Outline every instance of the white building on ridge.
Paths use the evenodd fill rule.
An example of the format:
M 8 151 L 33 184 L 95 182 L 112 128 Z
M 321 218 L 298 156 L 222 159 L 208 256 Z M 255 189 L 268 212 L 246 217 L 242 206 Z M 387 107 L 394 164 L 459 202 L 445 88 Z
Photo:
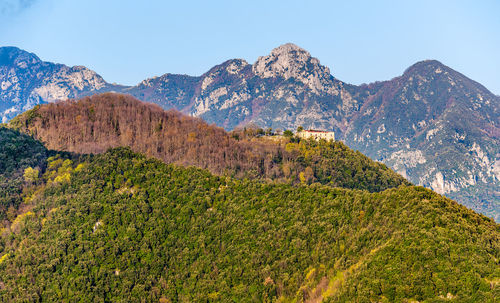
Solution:
M 331 140 L 335 140 L 335 136 L 334 132 L 317 130 L 304 130 L 297 133 L 297 136 L 303 138 L 314 138 L 315 140 L 324 139 L 328 141 Z

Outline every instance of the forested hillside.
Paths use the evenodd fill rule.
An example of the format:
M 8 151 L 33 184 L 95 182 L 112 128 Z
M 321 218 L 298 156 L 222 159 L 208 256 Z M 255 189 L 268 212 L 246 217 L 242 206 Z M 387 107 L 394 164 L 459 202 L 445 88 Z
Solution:
M 2 199 L 0 234 L 0 301 L 183 302 L 247 301 L 254 302 L 493 302 L 500 296 L 500 224 L 427 189 L 410 185 L 396 173 L 337 142 L 302 140 L 292 137 L 266 137 L 257 129 L 228 132 L 202 121 L 118 94 L 103 94 L 78 100 L 39 106 L 10 121 L 10 129 L 0 128 L 0 195 Z M 38 141 L 26 134 L 42 139 L 51 151 Z M 131 146 L 107 150 L 117 146 Z
M 135 153 L 125 147 L 97 155 L 64 159 L 59 156 L 50 157 L 38 189 L 25 200 L 32 210 L 20 216 L 0 235 L 0 297 L 2 301 L 178 302 L 247 301 L 252 302 L 347 302 L 495 302 L 500 293 L 500 226 L 493 221 L 423 187 L 402 186 L 377 193 L 315 185 L 272 184 L 213 175 L 205 170 L 168 165 Z
M 409 184 L 405 179 L 388 168 L 383 164 L 375 162 L 358 152 L 353 151 L 340 142 L 319 142 L 294 138 L 286 138 L 275 140 L 262 136 L 258 132 L 244 131 L 228 133 L 223 129 L 206 123 L 200 119 L 185 116 L 175 111 L 166 111 L 155 105 L 142 103 L 131 96 L 109 93 L 84 98 L 77 101 L 73 100 L 39 106 L 17 117 L 10 122 L 8 126 L 32 135 L 45 143 L 48 148 L 80 153 L 101 153 L 112 147 L 129 146 L 135 151 L 158 158 L 167 163 L 174 163 L 187 166 L 192 165 L 209 170 L 213 173 L 241 178 L 264 179 L 295 183 L 320 183 L 338 187 L 364 189 L 371 191 L 378 191 L 404 184 Z

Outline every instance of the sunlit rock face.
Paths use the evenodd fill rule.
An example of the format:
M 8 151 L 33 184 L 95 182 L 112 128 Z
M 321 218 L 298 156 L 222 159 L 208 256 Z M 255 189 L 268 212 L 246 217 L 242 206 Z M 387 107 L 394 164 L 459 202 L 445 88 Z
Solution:
M 320 65 L 320 61 L 312 56 L 305 50 L 293 44 L 289 43 L 280 46 L 272 50 L 271 54 L 267 56 L 259 57 L 253 66 L 253 72 L 258 76 L 264 78 L 281 77 L 287 80 L 292 78 L 303 83 L 313 92 L 317 94 L 321 93 L 334 94 L 338 93 L 333 82 L 333 78 L 330 73 L 330 71 L 327 67 Z

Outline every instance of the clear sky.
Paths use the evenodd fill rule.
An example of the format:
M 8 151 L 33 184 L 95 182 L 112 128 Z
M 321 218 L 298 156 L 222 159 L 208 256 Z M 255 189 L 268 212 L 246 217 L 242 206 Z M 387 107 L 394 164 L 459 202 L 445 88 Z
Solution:
M 43 60 L 72 65 L 85 65 L 102 75 L 107 81 L 125 84 L 135 84 L 146 78 L 167 73 L 200 75 L 215 65 L 232 58 L 242 58 L 252 63 L 260 56 L 268 54 L 272 48 L 288 41 L 303 47 L 330 69 L 334 76 L 349 83 L 357 84 L 390 79 L 401 74 L 411 64 L 424 59 L 436 59 L 484 85 L 496 94 L 500 94 L 500 0 L 463 1 L 459 0 L 371 1 L 303 1 L 285 0 L 220 1 L 90 0 L 0 0 L 0 46 L 16 46 L 35 53 Z

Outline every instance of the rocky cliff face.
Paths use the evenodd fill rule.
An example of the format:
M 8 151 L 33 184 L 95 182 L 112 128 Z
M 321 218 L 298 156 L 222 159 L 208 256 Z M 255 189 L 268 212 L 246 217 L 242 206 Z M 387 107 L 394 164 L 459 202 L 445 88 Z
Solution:
M 271 54 L 267 56 L 259 57 L 252 67 L 254 74 L 262 78 L 283 78 L 284 80 L 295 79 L 299 81 L 314 93 L 319 94 L 325 93 L 331 95 L 337 95 L 338 93 L 332 80 L 333 79 L 328 68 L 321 65 L 318 59 L 312 57 L 308 52 L 293 44 L 289 43 L 272 50 Z
M 422 61 L 408 68 L 403 75 L 388 81 L 358 86 L 347 84 L 333 77 L 328 69 L 306 51 L 293 44 L 286 44 L 274 49 L 269 55 L 261 57 L 253 64 L 240 59 L 226 61 L 199 77 L 167 74 L 146 80 L 133 87 L 114 86 L 107 83 L 97 74 L 83 67 L 72 67 L 44 62 L 34 55 L 14 48 L 0 48 L 0 112 L 5 120 L 36 104 L 112 90 L 131 94 L 142 100 L 156 103 L 165 108 L 173 108 L 229 129 L 251 123 L 266 127 L 295 130 L 298 126 L 336 131 L 337 138 L 375 159 L 384 162 L 416 184 L 424 185 L 453 198 L 500 221 L 500 97 L 494 95 L 481 85 L 436 61 Z

